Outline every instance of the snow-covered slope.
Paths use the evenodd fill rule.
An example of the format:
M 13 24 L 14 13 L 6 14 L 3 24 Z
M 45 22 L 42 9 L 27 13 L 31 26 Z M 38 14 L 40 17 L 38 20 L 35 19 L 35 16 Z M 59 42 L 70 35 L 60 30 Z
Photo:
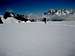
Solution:
M 10 24 L 6 24 L 0 25 L 0 56 L 75 56 L 75 52 L 74 54 L 75 48 L 75 44 L 74 46 L 75 38 L 75 33 L 74 35 L 75 31 L 75 24 L 74 24 L 75 22 L 49 22 L 49 24 L 38 23 L 34 23 L 33 25 L 33 23 L 23 24 L 12 24 L 14 23 Z

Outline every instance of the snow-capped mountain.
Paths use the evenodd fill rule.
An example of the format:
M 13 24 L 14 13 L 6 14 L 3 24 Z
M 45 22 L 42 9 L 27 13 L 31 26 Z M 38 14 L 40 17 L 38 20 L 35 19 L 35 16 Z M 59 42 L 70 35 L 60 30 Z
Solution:
M 74 10 L 70 9 L 71 10 L 67 9 L 49 9 L 48 11 L 43 14 L 46 15 L 52 15 L 63 16 L 61 15 L 65 16 L 67 15 L 74 14 L 75 13 Z
M 33 15 L 32 13 L 28 15 L 16 14 L 13 12 L 5 12 L 5 14 L 4 15 L 0 15 L 0 21 L 4 23 L 23 23 L 36 22 L 45 22 L 46 23 L 48 21 L 67 21 L 65 20 L 69 21 L 68 20 L 70 21 L 75 20 L 75 10 L 71 9 L 50 9 L 46 12 L 45 12 L 39 16 L 37 15 Z

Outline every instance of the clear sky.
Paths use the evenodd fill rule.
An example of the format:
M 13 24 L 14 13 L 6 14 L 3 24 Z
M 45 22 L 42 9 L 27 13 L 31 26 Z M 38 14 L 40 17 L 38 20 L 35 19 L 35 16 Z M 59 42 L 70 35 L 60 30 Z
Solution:
M 75 0 L 0 0 L 0 13 L 3 13 L 4 11 L 10 9 L 8 10 L 12 10 L 19 13 L 35 13 L 42 12 L 50 8 L 75 8 Z

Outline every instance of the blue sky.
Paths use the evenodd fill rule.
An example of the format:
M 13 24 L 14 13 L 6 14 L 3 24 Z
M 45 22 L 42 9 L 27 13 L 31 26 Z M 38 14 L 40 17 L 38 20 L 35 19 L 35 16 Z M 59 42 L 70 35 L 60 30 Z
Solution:
M 75 0 L 0 0 L 0 13 L 3 13 L 4 11 L 10 9 L 8 10 L 12 10 L 19 13 L 39 13 L 49 9 L 50 8 L 75 8 Z

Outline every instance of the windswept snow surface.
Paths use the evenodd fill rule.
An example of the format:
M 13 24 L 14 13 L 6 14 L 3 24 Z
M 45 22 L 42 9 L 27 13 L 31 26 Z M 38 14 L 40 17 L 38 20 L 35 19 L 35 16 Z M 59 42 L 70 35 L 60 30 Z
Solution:
M 14 24 L 16 23 L 12 24 L 14 23 L 7 24 L 4 24 L 0 25 L 0 56 L 75 56 L 75 22 L 71 21 L 67 21 L 69 22 L 49 22 L 46 24 L 40 22 L 39 24 L 38 22 L 36 23 L 19 24 Z

